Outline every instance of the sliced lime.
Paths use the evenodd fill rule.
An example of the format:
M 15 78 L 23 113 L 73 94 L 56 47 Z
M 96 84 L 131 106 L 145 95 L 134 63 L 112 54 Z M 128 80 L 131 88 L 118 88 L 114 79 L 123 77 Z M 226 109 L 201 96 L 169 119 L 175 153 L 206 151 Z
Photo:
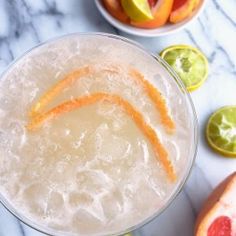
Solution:
M 163 50 L 160 55 L 176 72 L 179 76 L 188 90 L 188 91 L 192 91 L 200 87 L 206 79 L 208 74 L 208 62 L 205 56 L 197 49 L 187 45 L 174 45 Z
M 139 22 L 143 22 L 154 19 L 153 18 L 153 16 L 147 0 L 122 0 L 121 3 L 123 8 L 126 13 L 133 21 Z
M 208 142 L 213 149 L 218 152 L 225 156 L 234 157 L 236 157 L 236 106 L 227 106 L 218 110 L 214 113 L 213 113 L 209 119 L 206 130 L 206 137 Z

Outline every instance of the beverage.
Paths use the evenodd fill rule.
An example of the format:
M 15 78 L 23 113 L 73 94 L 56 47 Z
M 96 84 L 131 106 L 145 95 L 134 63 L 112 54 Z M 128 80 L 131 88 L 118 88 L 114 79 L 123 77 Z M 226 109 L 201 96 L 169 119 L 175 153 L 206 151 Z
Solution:
M 0 83 L 0 190 L 2 201 L 9 209 L 13 209 L 17 216 L 34 227 L 48 233 L 59 235 L 71 234 L 92 235 L 103 235 L 118 234 L 151 218 L 167 205 L 179 189 L 187 175 L 193 160 L 195 144 L 194 116 L 191 105 L 183 89 L 162 64 L 133 44 L 110 36 L 94 35 L 72 35 L 41 45 L 17 61 L 3 76 Z

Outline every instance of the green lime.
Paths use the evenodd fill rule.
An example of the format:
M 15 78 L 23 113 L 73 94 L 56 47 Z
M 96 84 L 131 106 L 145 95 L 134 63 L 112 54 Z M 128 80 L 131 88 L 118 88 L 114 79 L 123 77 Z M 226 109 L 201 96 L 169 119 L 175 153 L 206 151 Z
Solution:
M 209 144 L 214 150 L 220 153 L 225 156 L 232 157 L 236 157 L 236 106 L 227 106 L 217 110 L 217 111 L 213 113 L 209 119 L 206 130 L 206 137 Z
M 153 16 L 147 0 L 122 0 L 121 3 L 123 8 L 126 13 L 133 21 L 139 22 L 143 22 L 154 19 L 153 18 Z
M 198 88 L 203 84 L 206 79 L 208 75 L 208 63 L 207 59 L 203 54 L 202 52 L 197 49 L 187 45 L 174 45 L 163 50 L 160 54 L 163 59 L 172 67 L 182 80 L 188 91 L 192 91 Z

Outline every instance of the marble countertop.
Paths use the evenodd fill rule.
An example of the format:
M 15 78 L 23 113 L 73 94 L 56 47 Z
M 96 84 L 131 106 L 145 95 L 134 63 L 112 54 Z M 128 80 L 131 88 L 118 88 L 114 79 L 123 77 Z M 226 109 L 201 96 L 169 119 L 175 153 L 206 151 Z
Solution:
M 93 0 L 0 0 L 0 72 L 2 72 L 10 62 L 21 55 L 26 51 L 39 43 L 54 37 L 74 32 L 86 32 L 99 31 L 122 35 L 137 41 L 150 50 L 155 53 L 172 44 L 190 44 L 198 47 L 206 54 L 210 63 L 210 76 L 202 87 L 191 95 L 195 105 L 199 121 L 200 139 L 197 157 L 192 173 L 183 190 L 168 209 L 157 219 L 137 231 L 137 235 L 154 236 L 193 236 L 193 226 L 198 212 L 203 202 L 214 187 L 224 178 L 236 169 L 236 159 L 229 159 L 223 158 L 210 150 L 207 145 L 204 136 L 205 123 L 212 112 L 221 106 L 235 104 L 236 98 L 236 49 L 235 45 L 236 33 L 236 0 L 209 0 L 201 16 L 185 29 L 173 35 L 157 38 L 144 38 L 128 35 L 116 29 L 107 23 L 99 13 L 96 8 Z M 0 236 L 38 236 L 43 235 L 20 222 L 0 205 Z

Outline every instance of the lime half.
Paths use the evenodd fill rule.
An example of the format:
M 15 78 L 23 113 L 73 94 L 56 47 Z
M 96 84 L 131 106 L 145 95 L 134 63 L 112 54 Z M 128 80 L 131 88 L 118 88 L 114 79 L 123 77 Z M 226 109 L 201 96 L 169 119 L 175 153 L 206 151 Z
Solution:
M 139 22 L 143 22 L 154 19 L 153 18 L 153 16 L 147 0 L 122 0 L 121 3 L 123 8 L 126 13 L 133 21 Z
M 213 113 L 209 119 L 206 130 L 206 137 L 209 144 L 214 150 L 220 153 L 225 156 L 232 157 L 236 157 L 236 106 L 228 106 L 221 108 L 214 113 Z
M 204 55 L 197 49 L 187 45 L 174 45 L 163 50 L 160 54 L 163 59 L 174 69 L 181 79 L 186 87 L 188 91 L 192 91 L 200 87 L 206 79 L 208 75 L 208 61 Z

